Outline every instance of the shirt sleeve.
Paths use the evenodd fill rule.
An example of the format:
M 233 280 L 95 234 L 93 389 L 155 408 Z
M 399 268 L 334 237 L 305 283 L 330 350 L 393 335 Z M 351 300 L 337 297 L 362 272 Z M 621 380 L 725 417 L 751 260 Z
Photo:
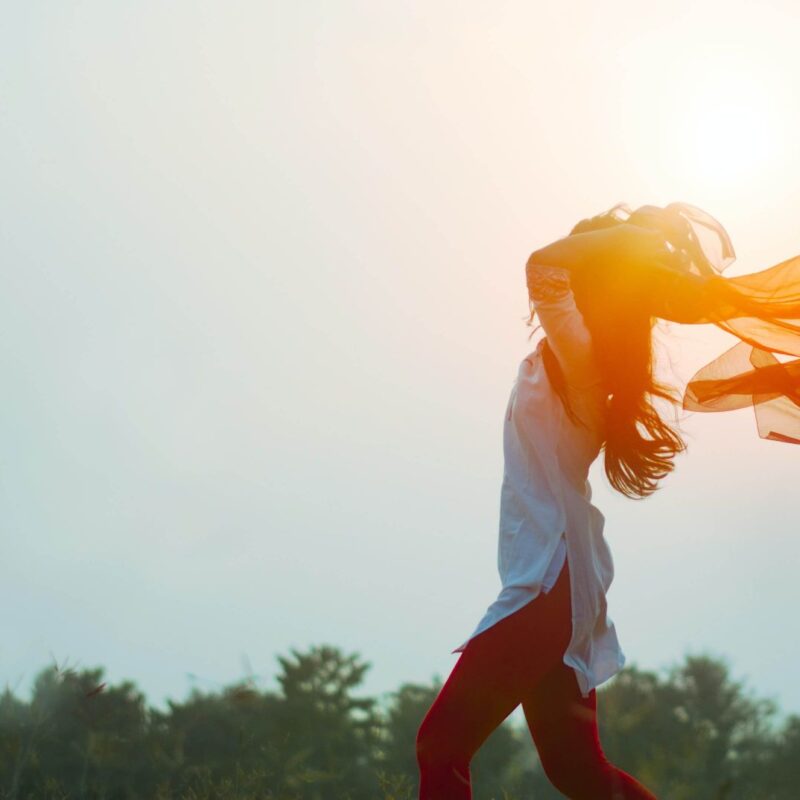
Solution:
M 582 315 L 577 307 L 570 283 L 570 273 L 566 268 L 539 264 L 530 264 L 526 271 L 529 294 L 551 347 L 562 369 L 566 382 L 577 389 L 596 384 L 601 380 L 601 374 L 593 354 L 591 337 Z

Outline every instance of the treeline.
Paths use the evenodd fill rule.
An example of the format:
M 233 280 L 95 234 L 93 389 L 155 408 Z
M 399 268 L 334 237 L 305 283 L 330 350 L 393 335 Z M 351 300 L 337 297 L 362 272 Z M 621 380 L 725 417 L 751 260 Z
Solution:
M 330 645 L 279 657 L 278 691 L 262 691 L 245 681 L 211 693 L 194 690 L 183 702 L 168 701 L 166 711 L 148 707 L 144 695 L 130 681 L 111 686 L 103 681 L 103 669 L 44 668 L 36 678 L 30 701 L 22 701 L 7 689 L 0 699 L 0 796 L 7 800 L 354 800 L 414 800 L 417 788 L 415 732 L 441 684 L 405 684 L 380 700 L 358 693 L 369 664 Z M 670 800 L 796 800 L 800 784 L 800 716 L 793 715 L 779 722 L 774 701 L 755 698 L 731 677 L 725 662 L 706 655 L 694 655 L 662 675 L 629 666 L 598 690 L 600 734 L 608 758 Z M 522 798 L 561 798 L 543 776 L 528 729 L 509 719 L 494 732 L 472 761 L 475 800 Z

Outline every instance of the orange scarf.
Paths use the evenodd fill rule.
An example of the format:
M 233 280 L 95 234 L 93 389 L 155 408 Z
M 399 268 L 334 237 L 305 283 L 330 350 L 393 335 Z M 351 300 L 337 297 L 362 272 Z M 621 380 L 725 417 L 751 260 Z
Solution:
M 720 274 L 736 259 L 733 247 L 726 231 L 718 221 L 700 209 L 684 203 L 671 203 L 665 207 L 643 206 L 632 213 L 628 222 L 662 230 L 684 274 L 658 293 L 656 316 L 682 323 L 697 324 L 712 323 L 736 336 L 741 341 L 695 373 L 688 383 L 683 396 L 683 409 L 696 411 L 726 411 L 753 405 L 759 436 L 766 439 L 800 444 L 800 256 L 795 256 L 761 271 L 730 278 Z M 797 356 L 794 360 L 781 362 L 774 353 Z

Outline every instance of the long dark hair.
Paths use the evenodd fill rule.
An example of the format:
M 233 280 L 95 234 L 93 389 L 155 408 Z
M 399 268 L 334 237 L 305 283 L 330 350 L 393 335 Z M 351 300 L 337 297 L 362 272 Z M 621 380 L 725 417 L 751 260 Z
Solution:
M 596 292 L 573 278 L 572 287 L 576 302 L 591 336 L 593 349 L 604 379 L 607 395 L 604 419 L 604 471 L 612 487 L 627 497 L 641 499 L 654 493 L 659 487 L 659 482 L 674 469 L 674 457 L 686 449 L 686 443 L 679 432 L 662 419 L 654 404 L 655 397 L 674 403 L 679 403 L 679 395 L 674 388 L 655 379 L 653 372 L 653 354 L 652 331 L 657 320 L 646 307 L 634 303 L 614 302 L 612 297 L 597 297 Z M 558 394 L 570 419 L 583 425 L 569 403 L 563 372 L 546 339 L 542 351 L 543 362 L 551 385 Z M 630 214 L 626 204 L 619 204 L 608 211 L 581 221 L 572 228 L 570 236 L 626 222 L 620 211 Z M 528 325 L 533 325 L 535 312 L 531 301 Z

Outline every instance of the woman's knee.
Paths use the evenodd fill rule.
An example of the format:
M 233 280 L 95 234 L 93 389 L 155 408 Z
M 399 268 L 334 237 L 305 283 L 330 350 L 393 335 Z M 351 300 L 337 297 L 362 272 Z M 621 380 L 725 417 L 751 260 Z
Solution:
M 416 756 L 418 765 L 422 768 L 441 762 L 444 757 L 444 752 L 440 744 L 442 737 L 437 735 L 433 727 L 426 718 L 420 726 L 417 733 L 416 740 Z
M 451 764 L 456 765 L 469 760 L 468 755 L 462 752 L 458 745 L 457 736 L 451 735 L 438 724 L 433 717 L 429 716 L 423 722 L 418 730 L 416 738 L 416 758 L 420 768 Z
M 561 793 L 572 800 L 595 800 L 599 797 L 605 797 L 613 781 L 614 768 L 602 754 L 595 754 L 590 762 L 575 760 L 570 752 L 564 752 L 557 755 L 552 755 L 542 761 L 543 770 L 550 783 Z
M 424 722 L 420 727 L 417 732 L 415 744 L 417 761 L 420 767 L 424 766 L 430 759 L 430 753 L 429 736 L 425 728 Z

